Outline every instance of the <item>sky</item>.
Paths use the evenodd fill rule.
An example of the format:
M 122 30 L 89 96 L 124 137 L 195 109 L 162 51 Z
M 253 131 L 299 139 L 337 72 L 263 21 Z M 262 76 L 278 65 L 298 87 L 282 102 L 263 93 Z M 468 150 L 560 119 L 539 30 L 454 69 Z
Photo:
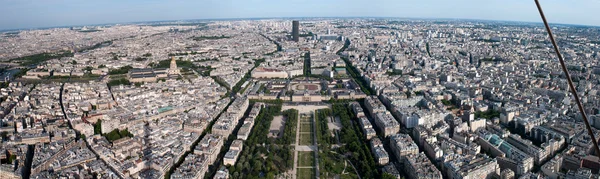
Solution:
M 237 18 L 313 17 L 390 17 L 413 18 L 446 18 L 541 22 L 534 0 L 0 0 L 0 30 L 13 29 L 101 24 L 152 21 L 173 20 Z M 557 23 L 600 26 L 600 0 L 540 0 L 541 4 L 550 23 Z

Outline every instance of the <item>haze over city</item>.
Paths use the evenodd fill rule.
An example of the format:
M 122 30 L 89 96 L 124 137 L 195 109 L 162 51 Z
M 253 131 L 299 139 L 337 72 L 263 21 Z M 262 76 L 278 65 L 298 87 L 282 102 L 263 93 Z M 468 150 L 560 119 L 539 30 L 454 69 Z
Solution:
M 129 0 L 125 1 L 117 0 L 89 1 L 71 0 L 0 0 L 0 16 L 5 17 L 0 19 L 0 30 L 30 28 L 120 23 L 151 21 L 204 19 L 244 18 L 314 17 L 390 17 L 413 18 L 448 18 L 540 22 L 539 16 L 532 0 L 456 0 L 452 1 L 440 0 L 375 0 L 371 1 L 357 0 L 329 0 L 325 1 L 313 0 L 233 0 L 229 1 L 217 0 Z M 549 19 L 554 23 L 600 26 L 600 11 L 597 10 L 600 5 L 600 0 L 578 0 L 574 1 L 556 0 L 543 1 Z

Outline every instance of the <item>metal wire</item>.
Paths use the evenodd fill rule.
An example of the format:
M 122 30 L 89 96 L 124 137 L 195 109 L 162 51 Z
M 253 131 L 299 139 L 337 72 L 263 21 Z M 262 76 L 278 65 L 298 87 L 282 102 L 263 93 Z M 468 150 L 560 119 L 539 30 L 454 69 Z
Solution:
M 534 0 L 536 4 L 546 29 L 549 35 L 551 41 L 554 47 L 554 49 L 559 59 L 560 65 L 561 63 L 562 71 L 564 72 L 567 79 L 570 90 L 572 93 L 574 97 L 580 112 L 583 117 L 584 122 L 588 133 L 592 139 L 592 140 L 596 154 L 600 156 L 600 149 L 597 143 L 596 137 L 593 132 L 591 127 L 584 109 L 583 105 L 580 100 L 577 92 L 575 87 L 574 86 L 570 75 L 567 68 L 566 67 L 564 60 L 560 52 L 557 44 L 552 33 L 542 9 L 541 4 L 540 6 L 539 0 Z

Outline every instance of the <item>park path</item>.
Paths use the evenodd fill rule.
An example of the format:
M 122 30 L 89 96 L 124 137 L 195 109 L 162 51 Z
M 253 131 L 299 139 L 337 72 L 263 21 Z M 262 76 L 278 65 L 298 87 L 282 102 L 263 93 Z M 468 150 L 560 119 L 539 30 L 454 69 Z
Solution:
M 290 145 L 294 147 L 294 162 L 293 167 L 291 173 L 292 179 L 298 179 L 297 173 L 299 168 L 315 168 L 315 175 L 317 179 L 319 178 L 318 149 L 317 141 L 316 128 L 315 114 L 316 110 L 321 109 L 330 108 L 331 106 L 327 104 L 320 105 L 283 105 L 282 111 L 289 109 L 297 109 L 299 114 L 297 119 L 296 140 L 294 144 Z M 303 123 L 302 121 L 301 114 L 307 114 L 311 116 L 310 120 L 312 131 L 313 142 L 312 145 L 300 145 L 300 139 L 302 133 L 308 133 L 306 132 L 301 132 L 300 130 Z M 298 167 L 298 152 L 303 151 L 314 151 L 314 160 L 315 166 L 304 166 Z
M 297 120 L 296 139 L 295 144 L 292 144 L 295 146 L 294 151 L 294 164 L 292 172 L 292 178 L 295 179 L 297 178 L 298 159 L 298 155 L 300 135 L 300 126 L 301 118 L 299 113 L 297 119 Z

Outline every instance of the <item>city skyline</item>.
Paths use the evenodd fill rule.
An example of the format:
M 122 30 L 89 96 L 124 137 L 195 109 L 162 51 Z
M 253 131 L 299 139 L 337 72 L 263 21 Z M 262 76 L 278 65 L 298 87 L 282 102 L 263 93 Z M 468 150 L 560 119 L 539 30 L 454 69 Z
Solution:
M 9 179 L 34 178 L 90 178 L 241 179 L 261 177 L 282 179 L 337 178 L 379 178 L 383 179 L 416 178 L 600 178 L 600 162 L 591 150 L 595 145 L 592 138 L 600 135 L 600 27 L 559 25 L 552 29 L 566 60 L 559 65 L 548 41 L 548 32 L 536 24 L 487 21 L 390 19 L 374 18 L 316 18 L 308 19 L 277 19 L 170 23 L 164 22 L 81 28 L 54 28 L 0 33 L 0 80 L 0 153 L 0 176 Z M 586 128 L 566 86 L 570 78 L 582 98 L 581 104 L 588 115 L 592 135 L 586 132 Z M 567 67 L 571 76 L 564 75 L 556 69 Z
M 364 17 L 388 18 L 433 19 L 456 19 L 527 22 L 541 22 L 533 1 L 497 1 L 497 0 L 482 2 L 471 0 L 465 0 L 449 2 L 436 2 L 432 0 L 392 2 L 381 0 L 374 2 L 348 1 L 342 2 L 338 0 L 326 2 L 321 2 L 310 0 L 301 1 L 297 0 L 282 2 L 272 2 L 268 0 L 259 0 L 225 3 L 211 0 L 198 2 L 183 0 L 165 2 L 161 1 L 130 1 L 126 2 L 108 1 L 99 2 L 57 1 L 38 1 L 34 0 L 24 1 L 5 0 L 0 7 L 0 15 L 14 18 L 6 18 L 0 19 L 0 30 L 13 30 L 106 24 L 112 24 L 159 21 L 173 21 L 221 19 L 278 18 L 341 18 Z M 594 8 L 600 6 L 600 1 L 590 0 L 585 0 L 574 2 L 564 2 L 553 0 L 541 2 L 551 23 L 596 26 L 600 26 L 600 19 L 594 18 L 600 15 Z

